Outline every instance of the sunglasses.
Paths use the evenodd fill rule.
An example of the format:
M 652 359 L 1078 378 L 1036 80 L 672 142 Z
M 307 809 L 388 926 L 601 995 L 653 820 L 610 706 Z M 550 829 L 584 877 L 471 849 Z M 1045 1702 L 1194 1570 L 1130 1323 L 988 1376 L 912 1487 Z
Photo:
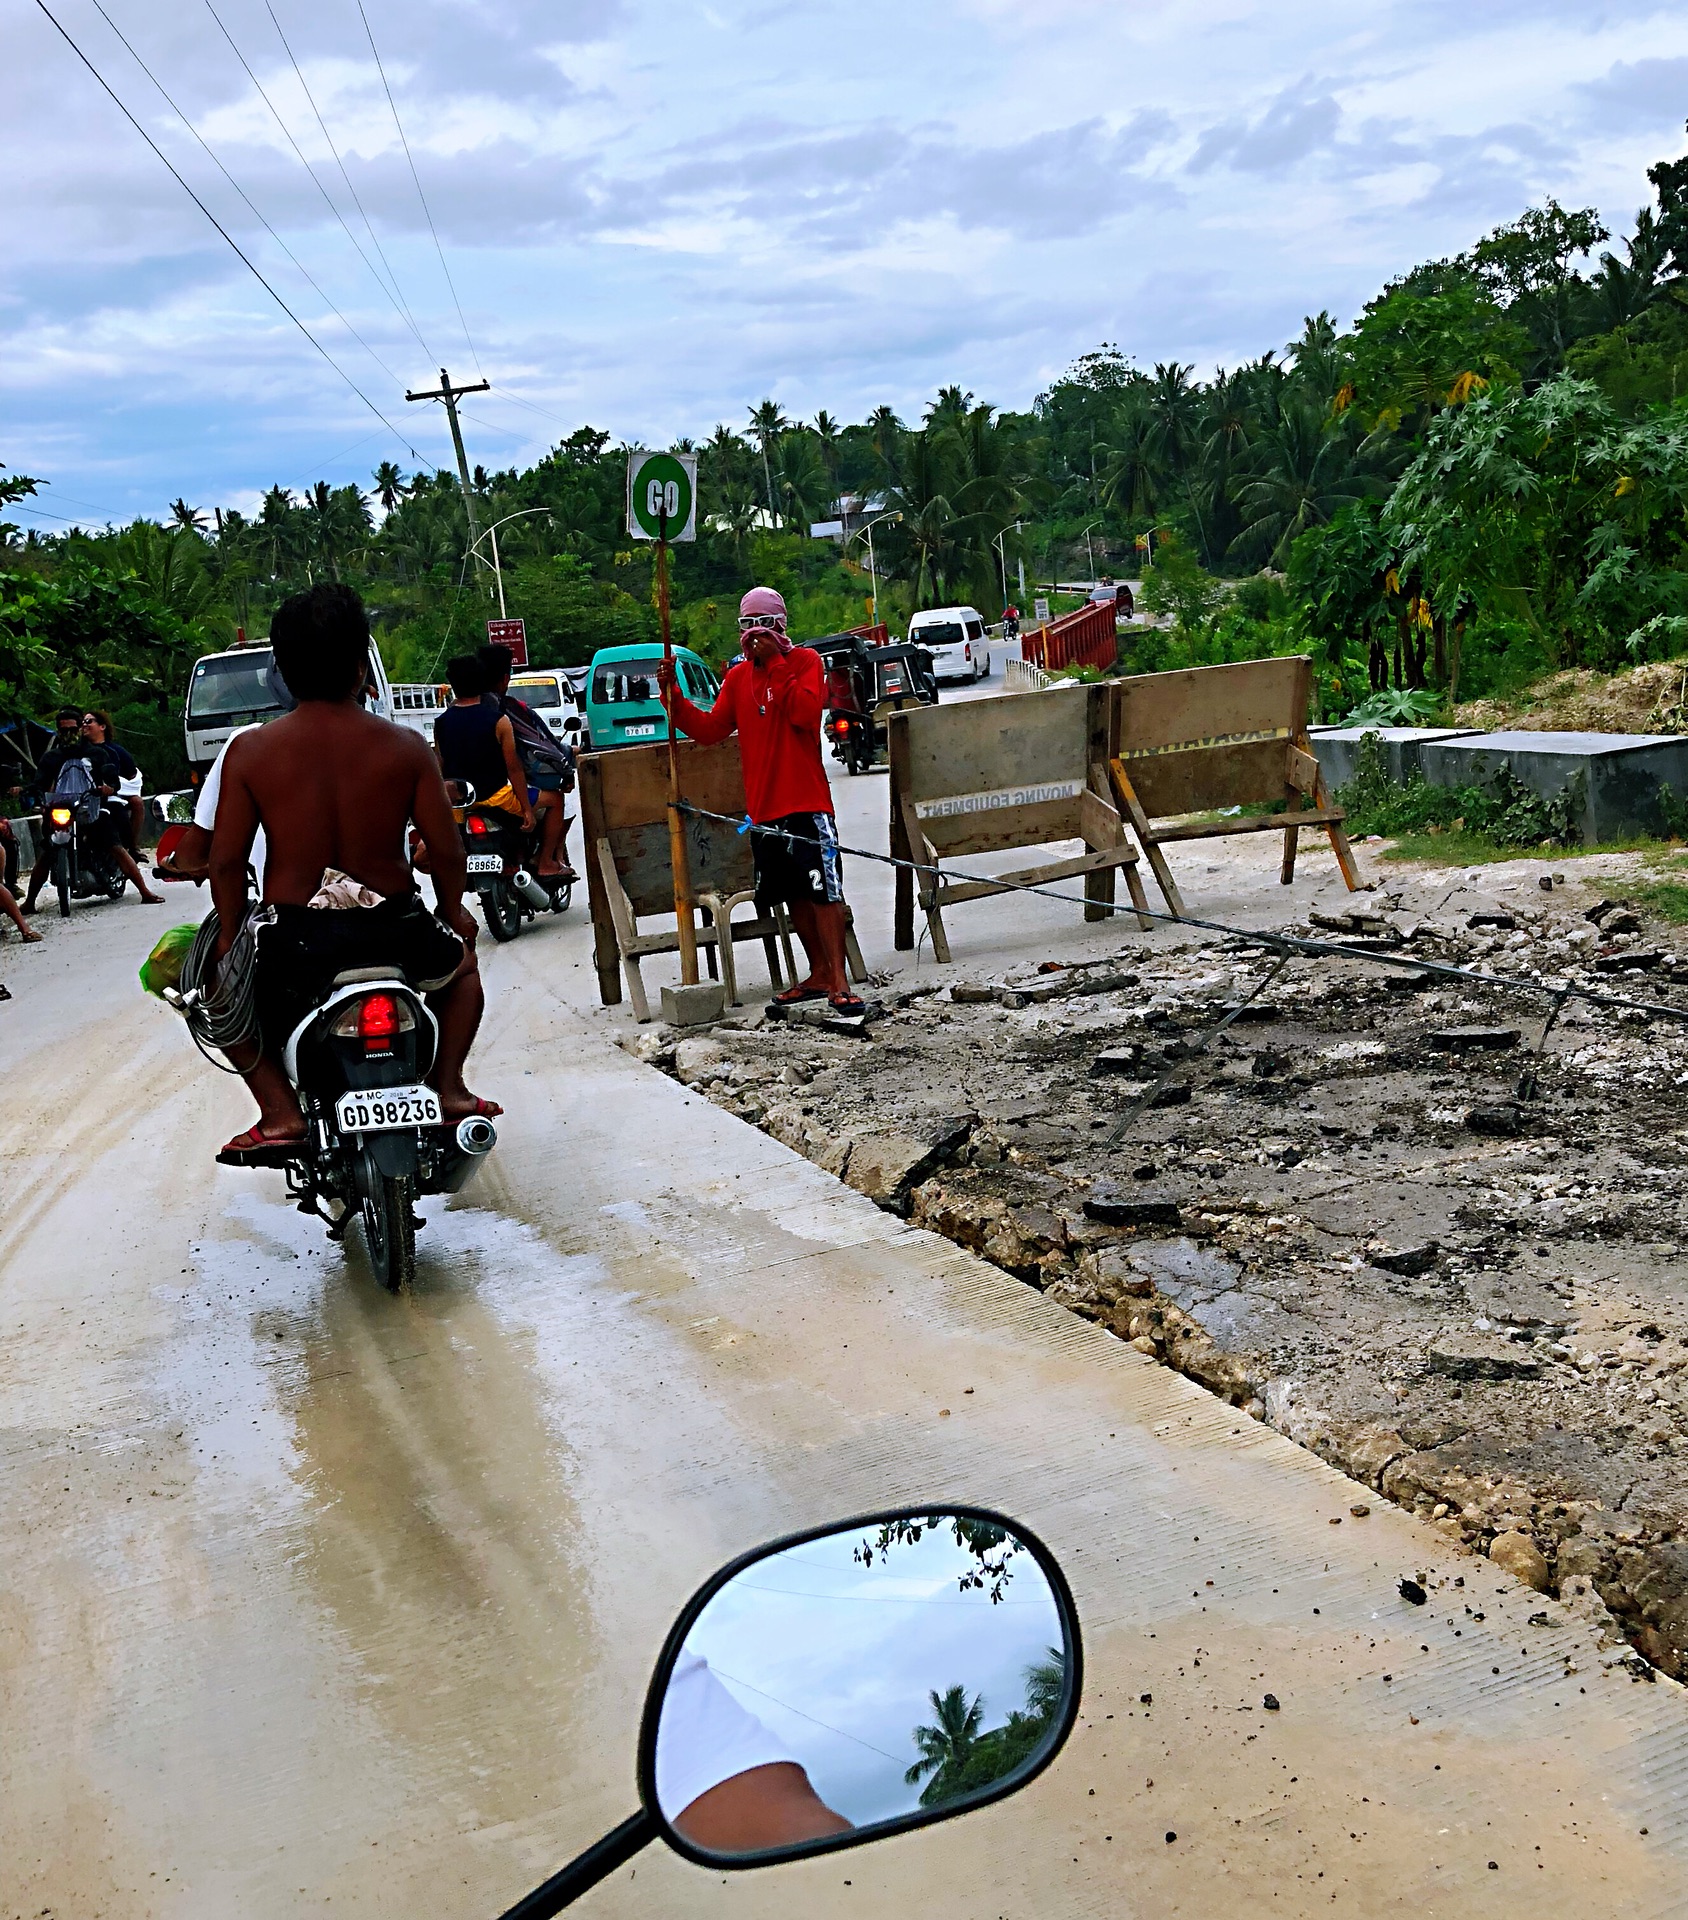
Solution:
M 748 633 L 758 630 L 769 630 L 784 633 L 787 623 L 786 615 L 758 615 L 739 616 L 738 626 L 741 633 Z

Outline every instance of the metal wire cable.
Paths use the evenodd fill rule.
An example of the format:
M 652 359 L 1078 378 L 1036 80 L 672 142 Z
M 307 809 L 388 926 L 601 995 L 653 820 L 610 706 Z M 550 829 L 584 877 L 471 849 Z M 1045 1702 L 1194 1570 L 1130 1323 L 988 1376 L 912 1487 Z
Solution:
M 328 308 L 395 384 L 401 384 L 398 376 L 337 306 L 253 201 L 152 70 L 109 13 L 101 0 L 92 0 L 95 8 L 152 84 L 252 213 Z
M 270 0 L 266 0 L 266 8 L 338 170 L 387 274 L 392 294 L 416 337 L 426 350 L 426 343 L 414 318 L 411 309 L 334 141 L 329 133 L 322 115 Z
M 406 446 L 415 458 L 422 458 L 406 437 L 382 412 L 326 349 L 268 280 L 162 150 L 46 4 L 46 0 L 34 1 L 78 58 L 231 249 L 312 346 L 402 446 Z
M 432 356 L 414 321 L 400 306 L 376 269 L 302 151 L 283 117 L 210 0 L 204 0 L 208 11 L 313 184 L 371 275 L 426 353 Z
M 478 375 L 484 377 L 442 246 L 421 183 L 364 7 L 363 0 L 357 0 L 360 15 L 406 157 L 446 281 L 456 307 L 460 323 Z
M 1162 924 L 1205 931 L 1284 955 L 1295 954 L 1356 960 L 1414 972 L 1424 972 L 1501 990 L 1531 994 L 1557 1001 L 1576 998 L 1594 1006 L 1621 1011 L 1631 1010 L 1688 1023 L 1688 1008 L 1601 993 L 1568 980 L 1553 983 L 1517 976 L 1487 973 L 1421 957 L 1381 952 L 1303 936 L 1249 930 L 1191 916 L 1179 916 L 1143 906 L 1115 904 L 1110 909 L 1113 913 L 1137 915 Z M 1030 884 L 841 845 L 839 853 L 923 875 L 986 884 L 994 888 L 1090 907 L 1097 902 L 1044 885 Z M 814 846 L 820 843 L 793 831 L 711 811 L 681 799 L 680 812 L 730 825 L 737 831 L 779 838 L 793 845 Z

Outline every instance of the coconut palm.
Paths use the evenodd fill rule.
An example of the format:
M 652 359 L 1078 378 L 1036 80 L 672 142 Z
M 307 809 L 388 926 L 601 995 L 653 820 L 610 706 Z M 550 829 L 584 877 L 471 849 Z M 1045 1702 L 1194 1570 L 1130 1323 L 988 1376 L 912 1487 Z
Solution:
M 1238 506 L 1244 522 L 1232 550 L 1243 556 L 1261 556 L 1274 566 L 1282 566 L 1296 537 L 1313 527 L 1327 524 L 1343 505 L 1385 493 L 1386 433 L 1375 434 L 1357 445 L 1345 418 L 1333 418 L 1312 399 L 1302 398 L 1287 403 L 1279 420 L 1259 436 L 1255 446 L 1252 476 L 1238 491 Z
M 790 430 L 792 423 L 782 412 L 777 402 L 769 398 L 749 410 L 751 430 L 759 445 L 764 473 L 766 501 L 770 514 L 776 513 L 775 493 L 772 475 L 772 453 L 777 448 L 781 435 Z
M 383 460 L 374 471 L 373 477 L 376 495 L 384 511 L 390 513 L 395 509 L 405 493 L 405 486 L 402 474 L 396 463 L 390 460 Z
M 188 505 L 184 498 L 178 497 L 171 505 L 171 525 L 187 532 L 201 534 L 205 531 L 206 521 L 204 512 Z
M 838 486 L 838 474 L 842 443 L 842 430 L 839 422 L 824 408 L 816 417 L 813 430 L 832 491 L 836 494 Z
M 888 405 L 881 405 L 873 410 L 867 423 L 871 445 L 880 462 L 887 480 L 895 483 L 900 472 L 905 428 L 893 408 Z
M 961 1769 L 978 1739 L 983 1713 L 983 1695 L 975 1695 L 970 1705 L 963 1685 L 954 1685 L 941 1696 L 935 1689 L 928 1694 L 936 1724 L 915 1726 L 911 1735 L 919 1757 L 904 1773 L 905 1783 L 915 1785 L 928 1776 Z

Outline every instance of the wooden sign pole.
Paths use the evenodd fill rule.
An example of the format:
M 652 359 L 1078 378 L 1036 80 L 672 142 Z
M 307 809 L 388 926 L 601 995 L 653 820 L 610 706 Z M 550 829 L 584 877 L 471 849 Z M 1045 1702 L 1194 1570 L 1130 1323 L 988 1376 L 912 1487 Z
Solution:
M 696 985 L 699 979 L 695 924 L 684 823 L 680 808 L 679 766 L 672 705 L 673 685 L 667 701 L 669 790 L 667 813 L 681 967 L 682 985 Z M 658 607 L 665 662 L 671 675 L 674 665 L 670 620 L 668 518 L 666 508 L 659 513 L 659 537 L 657 545 L 657 573 Z

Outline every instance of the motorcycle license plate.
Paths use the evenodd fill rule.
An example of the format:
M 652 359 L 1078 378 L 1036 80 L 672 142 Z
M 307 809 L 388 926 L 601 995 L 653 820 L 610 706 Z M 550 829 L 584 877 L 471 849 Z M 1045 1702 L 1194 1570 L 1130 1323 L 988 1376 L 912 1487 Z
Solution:
M 467 872 L 472 875 L 479 874 L 497 874 L 502 872 L 504 863 L 502 856 L 495 854 L 471 854 L 467 856 Z
M 409 1086 L 343 1094 L 336 1103 L 336 1124 L 341 1132 L 360 1132 L 440 1125 L 443 1118 L 437 1093 L 425 1086 Z
M 654 738 L 658 730 L 656 722 L 643 724 L 629 725 L 624 728 L 625 737 L 629 739 L 642 738 Z

